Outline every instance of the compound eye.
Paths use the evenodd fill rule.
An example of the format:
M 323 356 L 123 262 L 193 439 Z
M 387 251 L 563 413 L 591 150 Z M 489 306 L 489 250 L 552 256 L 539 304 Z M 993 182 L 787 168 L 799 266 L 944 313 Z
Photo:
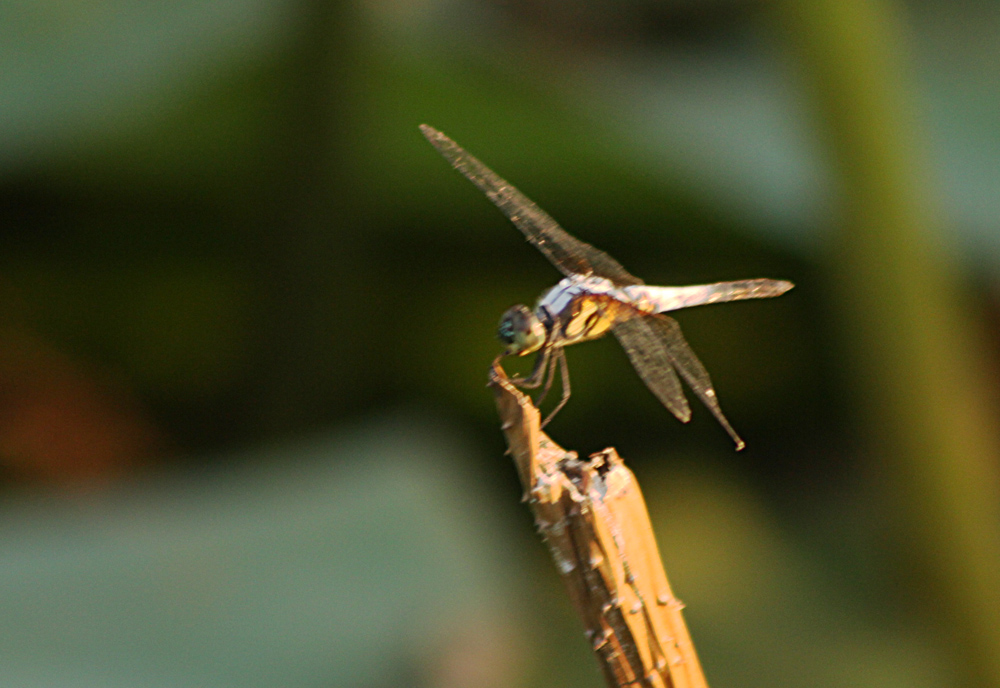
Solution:
M 544 333 L 539 333 L 543 329 L 537 318 L 526 306 L 518 305 L 512 307 L 505 312 L 499 324 L 497 333 L 498 339 L 506 346 L 506 353 L 522 355 L 538 349 L 544 341 Z
M 497 336 L 501 343 L 508 345 L 513 343 L 515 336 L 514 327 L 512 321 L 505 316 L 501 321 L 498 328 Z

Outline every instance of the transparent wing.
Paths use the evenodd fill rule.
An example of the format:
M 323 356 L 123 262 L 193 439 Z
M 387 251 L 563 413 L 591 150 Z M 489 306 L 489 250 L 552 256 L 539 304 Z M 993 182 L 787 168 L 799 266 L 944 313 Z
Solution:
M 746 445 L 731 426 L 721 410 L 709 374 L 685 339 L 678 323 L 671 318 L 661 315 L 650 315 L 630 319 L 614 326 L 613 331 L 621 343 L 640 376 L 650 389 L 675 416 L 685 422 L 690 418 L 690 411 L 677 382 L 676 369 L 698 397 L 708 408 L 735 442 L 738 450 Z M 678 397 L 683 402 L 683 406 L 678 405 Z M 669 374 L 664 372 L 662 368 L 669 368 Z
M 423 123 L 419 128 L 431 144 L 460 172 L 483 192 L 526 237 L 536 247 L 566 276 L 581 275 L 594 275 L 608 279 L 620 286 L 643 284 L 641 280 L 627 272 L 614 258 L 594 247 L 571 236 L 550 216 L 514 187 L 441 132 Z
M 637 373 L 654 395 L 682 422 L 689 422 L 691 414 L 690 407 L 683 393 L 679 379 L 675 373 L 672 358 L 657 332 L 648 325 L 645 317 L 637 317 L 615 324 L 612 331 L 624 349 Z

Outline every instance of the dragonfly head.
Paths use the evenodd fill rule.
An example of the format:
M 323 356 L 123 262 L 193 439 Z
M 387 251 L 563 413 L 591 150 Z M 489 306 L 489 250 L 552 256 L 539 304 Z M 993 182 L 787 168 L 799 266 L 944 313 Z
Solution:
M 545 326 L 533 312 L 524 305 L 517 305 L 508 309 L 503 315 L 499 325 L 497 335 L 499 339 L 506 347 L 505 354 L 523 356 L 539 350 L 545 343 L 547 332 Z

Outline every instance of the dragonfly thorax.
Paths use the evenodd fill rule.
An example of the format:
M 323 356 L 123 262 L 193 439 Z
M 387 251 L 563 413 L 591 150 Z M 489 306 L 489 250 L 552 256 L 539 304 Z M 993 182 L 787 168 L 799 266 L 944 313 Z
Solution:
M 497 335 L 499 340 L 505 345 L 505 354 L 523 356 L 542 349 L 547 337 L 547 329 L 534 312 L 523 305 L 515 305 L 508 309 L 503 315 L 500 322 Z

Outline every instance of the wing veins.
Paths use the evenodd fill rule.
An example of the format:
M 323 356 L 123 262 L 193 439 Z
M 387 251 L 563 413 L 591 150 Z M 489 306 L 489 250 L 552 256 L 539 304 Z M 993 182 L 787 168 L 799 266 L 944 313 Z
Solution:
M 636 317 L 613 325 L 612 331 L 625 351 L 637 373 L 653 394 L 682 422 L 689 422 L 691 414 L 690 407 L 684 395 L 670 355 L 660 338 L 645 322 L 646 318 Z
M 654 332 L 667 351 L 674 365 L 695 394 L 711 412 L 735 442 L 738 450 L 743 448 L 745 444 L 732 427 L 721 410 L 713 384 L 707 370 L 686 340 L 677 321 L 664 315 L 655 315 L 642 318 L 645 323 Z
M 570 235 L 549 215 L 512 185 L 501 177 L 443 133 L 427 125 L 421 125 L 420 129 L 427 139 L 451 165 L 482 191 L 546 258 L 566 276 L 593 275 L 606 278 L 619 285 L 643 284 L 642 280 L 629 273 L 610 255 Z
M 678 323 L 673 319 L 663 315 L 648 315 L 630 319 L 614 326 L 613 331 L 625 350 L 636 370 L 647 386 L 673 414 L 685 423 L 690 419 L 690 408 L 681 390 L 677 375 L 678 372 L 695 394 L 710 411 L 741 450 L 745 444 L 732 427 L 721 410 L 714 387 L 708 372 L 685 339 Z

